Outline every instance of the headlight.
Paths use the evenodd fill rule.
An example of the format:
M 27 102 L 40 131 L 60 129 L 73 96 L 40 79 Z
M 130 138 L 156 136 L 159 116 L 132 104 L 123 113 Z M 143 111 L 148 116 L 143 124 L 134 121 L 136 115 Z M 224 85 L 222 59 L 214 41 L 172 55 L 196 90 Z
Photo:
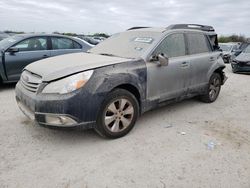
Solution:
M 49 84 L 43 89 L 42 93 L 55 93 L 64 94 L 69 93 L 80 88 L 84 86 L 90 78 L 93 73 L 93 70 L 88 70 L 90 71 L 87 71 L 70 76 L 57 81 L 53 82 Z

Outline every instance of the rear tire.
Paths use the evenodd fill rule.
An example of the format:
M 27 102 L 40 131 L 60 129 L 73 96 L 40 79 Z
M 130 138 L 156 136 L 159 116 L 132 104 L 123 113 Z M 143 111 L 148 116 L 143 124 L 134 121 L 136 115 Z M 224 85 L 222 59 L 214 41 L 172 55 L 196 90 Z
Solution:
M 206 90 L 206 93 L 204 95 L 200 96 L 200 100 L 206 103 L 210 103 L 214 102 L 217 98 L 220 92 L 221 87 L 222 83 L 222 80 L 220 74 L 216 73 L 213 73 L 211 77 L 210 78 L 208 86 Z
M 136 121 L 139 115 L 139 105 L 137 100 L 134 95 L 126 90 L 122 89 L 117 89 L 108 94 L 108 95 L 101 106 L 99 113 L 98 112 L 97 123 L 95 129 L 97 133 L 104 137 L 115 139 L 115 138 L 119 138 L 125 135 L 133 128 Z

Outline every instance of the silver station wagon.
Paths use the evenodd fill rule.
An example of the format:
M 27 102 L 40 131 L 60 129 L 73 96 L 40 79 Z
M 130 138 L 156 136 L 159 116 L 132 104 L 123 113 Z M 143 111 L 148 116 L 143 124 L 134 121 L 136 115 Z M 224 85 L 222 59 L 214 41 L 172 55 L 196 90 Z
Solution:
M 157 107 L 196 96 L 206 103 L 214 102 L 218 97 L 220 90 L 226 79 L 223 70 L 225 66 L 218 45 L 217 36 L 212 26 L 188 24 L 179 24 L 163 28 L 136 27 L 114 35 L 91 49 L 86 53 L 78 53 L 58 56 L 38 61 L 29 65 L 23 70 L 20 81 L 16 84 L 16 100 L 22 112 L 40 124 L 49 127 L 70 127 L 93 128 L 102 136 L 110 138 L 118 138 L 127 134 L 133 127 L 139 115 Z

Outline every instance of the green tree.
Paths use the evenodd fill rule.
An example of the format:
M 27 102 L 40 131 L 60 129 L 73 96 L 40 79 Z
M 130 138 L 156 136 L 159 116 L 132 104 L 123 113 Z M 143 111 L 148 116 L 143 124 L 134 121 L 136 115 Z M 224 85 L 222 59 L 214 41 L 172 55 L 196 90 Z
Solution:
M 75 33 L 71 33 L 67 32 L 69 33 L 63 33 L 63 35 L 72 36 L 77 36 L 77 34 Z
M 97 33 L 93 34 L 93 36 L 102 37 L 108 38 L 110 36 L 108 34 L 104 33 Z
M 235 42 L 246 42 L 247 40 L 247 39 L 244 35 L 240 35 L 232 34 L 234 35 L 227 36 L 223 36 L 223 35 L 218 38 L 218 40 L 220 43 Z
M 24 34 L 26 32 L 21 31 L 17 31 L 5 30 L 4 33 L 11 33 L 20 34 Z

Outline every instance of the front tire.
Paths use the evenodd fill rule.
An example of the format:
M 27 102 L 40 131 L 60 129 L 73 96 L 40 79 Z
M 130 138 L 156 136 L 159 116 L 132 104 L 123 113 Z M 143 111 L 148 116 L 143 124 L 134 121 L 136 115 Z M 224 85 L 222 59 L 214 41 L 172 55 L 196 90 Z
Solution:
M 210 103 L 214 102 L 217 98 L 220 92 L 221 87 L 222 83 L 222 80 L 220 74 L 216 73 L 213 73 L 211 77 L 210 78 L 208 86 L 206 90 L 206 93 L 200 97 L 201 101 L 208 103 Z
M 101 136 L 109 138 L 117 138 L 121 137 L 125 135 L 133 128 L 136 121 L 139 115 L 139 105 L 137 100 L 133 94 L 132 94 L 126 90 L 122 89 L 117 89 L 108 94 L 108 95 L 101 106 L 100 110 L 98 114 L 96 127 L 95 128 L 96 132 L 100 134 Z

